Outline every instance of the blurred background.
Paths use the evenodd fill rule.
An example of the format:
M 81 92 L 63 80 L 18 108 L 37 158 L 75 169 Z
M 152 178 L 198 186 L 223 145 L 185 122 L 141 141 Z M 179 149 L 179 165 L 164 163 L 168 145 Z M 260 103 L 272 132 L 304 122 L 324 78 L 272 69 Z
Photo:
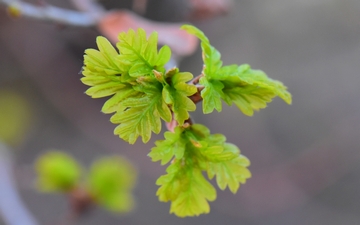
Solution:
M 360 0 L 271 0 L 233 1 L 226 15 L 198 20 L 190 16 L 185 1 L 148 1 L 144 16 L 155 21 L 191 22 L 205 32 L 212 44 L 221 52 L 224 64 L 250 64 L 253 68 L 265 71 L 269 77 L 282 81 L 293 95 L 293 104 L 289 106 L 279 99 L 275 99 L 269 106 L 251 117 L 244 116 L 236 107 L 224 107 L 222 112 L 203 116 L 200 104 L 192 116 L 196 122 L 206 124 L 213 133 L 221 133 L 227 136 L 229 142 L 236 144 L 252 163 L 250 167 L 253 177 L 234 195 L 228 190 L 218 192 L 217 200 L 211 203 L 211 214 L 182 219 L 169 214 L 169 203 L 159 202 L 156 195 L 156 179 L 165 172 L 165 167 L 151 161 L 147 155 L 155 140 L 162 138 L 162 134 L 153 136 L 153 140 L 146 145 L 138 141 L 133 147 L 112 134 L 115 126 L 109 122 L 110 115 L 101 114 L 100 109 L 106 99 L 92 99 L 83 93 L 88 88 L 80 82 L 83 56 L 85 48 L 95 48 L 95 37 L 100 34 L 96 29 L 66 26 L 23 18 L 10 18 L 2 5 L 0 9 L 0 126 L 2 142 L 7 144 L 13 165 L 13 177 L 16 187 L 25 206 L 40 224 L 57 224 L 68 211 L 68 200 L 61 195 L 38 193 L 34 187 L 33 163 L 39 155 L 53 148 L 63 150 L 71 154 L 86 167 L 100 155 L 121 154 L 130 160 L 137 168 L 139 174 L 138 183 L 134 193 L 138 205 L 130 214 L 117 215 L 98 208 L 78 220 L 76 224 L 94 225 L 99 224 L 184 224 L 301 225 L 336 224 L 349 225 L 360 224 Z M 199 48 L 194 54 L 183 59 L 179 65 L 181 70 L 199 74 L 202 68 L 201 53 Z M 118 1 L 102 0 L 107 8 L 131 8 L 131 1 Z M 70 2 L 53 0 L 48 2 L 60 7 L 71 8 Z M 0 167 L 4 167 L 10 156 L 1 156 Z M 5 224 L 0 213 L 0 224 Z

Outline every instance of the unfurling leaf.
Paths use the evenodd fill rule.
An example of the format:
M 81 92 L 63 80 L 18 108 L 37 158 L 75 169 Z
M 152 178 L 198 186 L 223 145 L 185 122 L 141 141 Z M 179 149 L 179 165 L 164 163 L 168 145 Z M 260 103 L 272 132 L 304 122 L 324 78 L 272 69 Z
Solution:
M 212 201 L 216 199 L 216 190 L 203 176 L 200 169 L 197 168 L 192 165 L 183 164 L 182 160 L 177 162 L 169 166 L 167 170 L 168 174 L 162 176 L 157 180 L 156 184 L 161 186 L 157 192 L 160 201 L 172 201 L 170 211 L 180 217 L 193 216 L 197 216 L 203 213 L 209 213 L 210 207 L 207 201 Z
M 224 100 L 230 106 L 233 102 L 245 115 L 252 116 L 254 111 L 266 107 L 266 104 L 271 101 L 274 97 L 278 96 L 283 99 L 286 103 L 291 104 L 292 98 L 286 87 L 281 82 L 268 78 L 264 72 L 257 70 L 252 70 L 249 65 L 235 66 L 237 65 L 222 66 L 221 55 L 213 46 L 211 46 L 209 41 L 203 33 L 195 27 L 189 25 L 185 25 L 181 28 L 198 37 L 201 41 L 201 46 L 203 51 L 204 71 L 203 70 L 204 77 L 201 78 L 200 82 L 205 87 L 201 93 L 203 100 L 203 110 L 204 114 L 211 113 L 215 108 L 218 112 L 222 110 L 221 102 L 220 99 Z
M 174 115 L 175 120 L 177 121 L 179 125 L 183 125 L 185 120 L 189 119 L 189 115 L 188 111 L 195 111 L 196 107 L 193 101 L 192 101 L 187 97 L 196 93 L 197 89 L 194 85 L 190 85 L 186 83 L 194 77 L 191 73 L 177 73 L 167 78 L 169 85 L 166 85 L 163 90 L 163 97 L 166 103 L 171 106 L 172 111 Z
M 172 164 L 166 170 L 167 174 L 162 176 L 157 180 L 156 184 L 161 186 L 157 192 L 160 201 L 171 201 L 171 205 L 170 212 L 182 217 L 189 216 L 196 216 L 203 213 L 208 213 L 210 209 L 208 202 L 216 199 L 216 192 L 214 188 L 202 175 L 202 171 L 206 171 L 210 180 L 216 176 L 217 183 L 220 189 L 224 190 L 227 185 L 234 194 L 240 186 L 240 183 L 245 183 L 246 179 L 250 178 L 251 174 L 247 168 L 250 164 L 246 157 L 240 154 L 240 150 L 234 145 L 226 142 L 225 136 L 218 134 L 211 134 L 208 128 L 199 124 L 195 124 L 186 128 L 177 126 L 174 133 L 168 132 L 165 133 L 165 140 L 157 141 L 155 146 L 149 154 L 153 161 L 161 160 L 161 163 L 164 164 L 172 160 Z
M 168 131 L 164 133 L 165 139 L 160 141 L 160 140 L 155 142 L 156 147 L 153 147 L 148 155 L 148 156 L 152 158 L 153 161 L 157 161 L 161 160 L 161 164 L 163 165 L 169 162 L 174 156 L 178 159 L 182 158 L 184 154 L 187 142 L 186 138 L 184 137 L 183 136 L 183 128 L 179 127 L 175 127 L 174 133 L 169 131 Z
M 161 118 L 170 123 L 171 118 L 171 114 L 170 110 L 164 101 L 162 97 L 161 88 L 154 86 L 149 85 L 148 87 L 141 90 L 146 92 L 128 98 L 122 102 L 123 106 L 128 109 L 121 111 L 119 111 L 111 117 L 111 122 L 117 124 L 121 124 L 115 129 L 114 133 L 118 135 L 123 139 L 132 144 L 136 141 L 139 136 L 142 136 L 142 141 L 145 143 L 149 141 L 151 137 L 151 132 L 159 133 L 161 129 Z
M 123 32 L 119 34 L 119 41 L 117 44 L 118 49 L 120 50 L 120 55 L 118 56 L 118 60 L 127 62 L 130 66 L 129 74 L 133 77 L 137 77 L 152 74 L 152 70 L 156 70 L 161 72 L 165 72 L 165 64 L 170 60 L 171 52 L 170 48 L 167 46 L 163 46 L 158 53 L 157 48 L 158 37 L 156 32 L 153 32 L 147 40 L 146 34 L 143 29 L 139 28 L 136 33 L 132 28 L 127 33 Z

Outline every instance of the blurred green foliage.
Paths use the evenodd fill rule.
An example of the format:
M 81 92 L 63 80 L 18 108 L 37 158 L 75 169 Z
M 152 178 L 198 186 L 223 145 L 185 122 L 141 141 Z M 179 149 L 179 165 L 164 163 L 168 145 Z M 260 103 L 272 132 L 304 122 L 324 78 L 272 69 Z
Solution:
M 115 157 L 104 157 L 94 162 L 92 166 L 88 175 L 88 181 L 87 183 L 89 191 L 93 197 L 95 201 L 102 205 L 106 208 L 112 211 L 120 212 L 124 212 L 128 211 L 132 209 L 134 205 L 134 201 L 131 192 L 135 184 L 136 178 L 136 170 L 128 161 L 123 158 L 117 156 Z
M 31 107 L 21 95 L 14 91 L 9 89 L 0 89 L 0 141 L 1 141 L 8 145 L 13 146 L 21 142 L 25 135 L 28 129 L 31 122 Z
M 81 173 L 81 168 L 79 164 L 70 156 L 62 152 L 56 151 L 51 151 L 39 157 L 35 165 L 36 171 L 38 175 L 37 186 L 39 190 L 48 192 L 55 191 L 68 192 L 74 189 L 78 185 Z
M 82 173 L 85 171 L 76 160 L 67 154 L 59 151 L 52 150 L 40 156 L 35 163 L 35 167 L 37 174 L 37 187 L 40 191 L 49 192 L 59 192 L 66 193 L 70 196 L 80 190 L 87 198 L 91 199 L 92 204 L 97 204 L 113 212 L 127 212 L 134 208 L 134 201 L 131 192 L 135 185 L 136 177 L 136 170 L 129 161 L 119 156 L 105 157 L 96 160 L 88 173 Z

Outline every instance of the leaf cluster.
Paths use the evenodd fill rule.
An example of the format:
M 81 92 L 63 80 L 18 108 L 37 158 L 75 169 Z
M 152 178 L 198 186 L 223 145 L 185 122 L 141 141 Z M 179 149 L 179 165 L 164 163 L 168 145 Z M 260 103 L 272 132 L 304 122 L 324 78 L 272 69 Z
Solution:
M 80 190 L 85 193 L 92 202 L 102 206 L 111 211 L 118 212 L 128 212 L 134 207 L 134 201 L 131 192 L 135 184 L 136 178 L 136 172 L 133 166 L 125 159 L 119 156 L 105 157 L 99 159 L 93 163 L 89 171 L 85 173 L 81 165 L 73 158 L 69 155 L 60 151 L 52 150 L 40 156 L 35 163 L 35 167 L 37 174 L 37 186 L 40 191 L 49 192 L 60 192 L 70 194 L 74 193 Z
M 174 132 L 165 132 L 164 136 L 165 140 L 155 141 L 156 147 L 152 148 L 149 154 L 153 161 L 161 161 L 161 164 L 165 164 L 172 160 L 171 164 L 167 169 L 167 174 L 162 176 L 157 180 L 156 184 L 161 186 L 157 191 L 160 201 L 172 201 L 170 211 L 180 217 L 199 215 L 203 213 L 208 213 L 210 209 L 208 202 L 216 199 L 216 190 L 202 174 L 204 170 L 207 174 L 209 179 L 216 177 L 216 181 L 219 188 L 223 190 L 228 186 L 230 190 L 235 194 L 241 183 L 245 183 L 247 179 L 251 177 L 251 173 L 247 168 L 250 164 L 249 160 L 244 156 L 240 154 L 240 150 L 234 145 L 226 142 L 225 136 L 220 134 L 211 134 L 208 128 L 203 125 L 198 124 L 194 124 L 186 128 L 177 126 Z
M 85 93 L 94 98 L 111 96 L 105 103 L 101 110 L 105 113 L 115 113 L 111 118 L 111 122 L 118 125 L 115 129 L 114 133 L 131 144 L 135 143 L 138 137 L 145 143 L 150 140 L 152 132 L 158 134 L 161 130 L 161 120 L 167 122 L 173 131 L 164 132 L 164 140 L 156 141 L 149 155 L 153 161 L 161 161 L 162 165 L 170 163 L 166 170 L 167 174 L 160 177 L 155 183 L 160 186 L 157 192 L 160 201 L 171 201 L 170 212 L 180 217 L 193 216 L 209 212 L 210 208 L 208 202 L 216 199 L 216 190 L 208 180 L 215 178 L 218 187 L 222 190 L 229 188 L 231 192 L 236 193 L 241 183 L 245 183 L 251 174 L 247 167 L 251 164 L 246 157 L 240 154 L 239 148 L 231 143 L 227 143 L 224 135 L 218 134 L 211 134 L 208 128 L 203 125 L 193 124 L 188 113 L 195 110 L 197 102 L 202 101 L 204 114 L 211 113 L 215 109 L 220 112 L 222 108 L 222 101 L 229 105 L 235 104 L 245 115 L 252 116 L 254 112 L 265 107 L 273 98 L 278 96 L 290 105 L 292 98 L 286 87 L 279 81 L 273 80 L 260 70 L 253 70 L 248 64 L 223 66 L 220 52 L 214 48 L 202 31 L 190 25 L 185 25 L 181 28 L 200 38 L 204 64 L 202 73 L 194 79 L 192 74 L 187 72 L 180 72 L 178 68 L 165 69 L 166 63 L 170 60 L 171 52 L 169 47 L 163 46 L 158 51 L 157 42 L 157 33 L 153 32 L 148 37 L 143 29 L 131 30 L 119 34 L 116 50 L 105 37 L 97 37 L 98 50 L 90 49 L 85 51 L 82 83 L 91 86 Z M 207 178 L 202 174 L 207 173 Z
M 85 93 L 94 98 L 109 96 L 113 96 L 106 101 L 102 109 L 103 113 L 115 113 L 111 118 L 111 122 L 118 125 L 114 133 L 133 145 L 140 135 L 144 143 L 148 142 L 151 137 L 151 132 L 158 133 L 161 131 L 161 119 L 167 122 L 172 121 L 172 113 L 174 113 L 176 121 L 181 125 L 189 118 L 188 111 L 195 111 L 195 104 L 187 97 L 192 95 L 197 91 L 196 87 L 190 85 L 186 83 L 194 77 L 189 73 L 181 73 L 175 68 L 166 72 L 165 65 L 169 60 L 171 56 L 171 52 L 169 46 L 164 46 L 157 50 L 157 32 L 153 33 L 147 38 L 144 30 L 140 28 L 136 31 L 130 30 L 119 35 L 119 41 L 116 45 L 118 52 L 105 37 L 97 37 L 97 43 L 99 50 L 89 49 L 85 50 L 84 63 L 83 78 L 81 79 L 84 84 L 91 86 Z

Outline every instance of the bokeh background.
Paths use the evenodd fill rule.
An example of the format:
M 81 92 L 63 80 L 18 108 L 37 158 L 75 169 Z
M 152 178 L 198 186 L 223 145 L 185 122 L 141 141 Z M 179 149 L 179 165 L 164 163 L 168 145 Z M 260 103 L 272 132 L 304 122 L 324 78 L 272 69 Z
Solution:
M 197 217 L 181 219 L 169 214 L 169 203 L 160 203 L 155 195 L 157 188 L 155 181 L 166 169 L 158 164 L 153 162 L 146 156 L 153 143 L 143 144 L 139 141 L 132 147 L 112 134 L 115 126 L 109 122 L 109 116 L 100 112 L 104 99 L 91 99 L 84 94 L 86 87 L 80 81 L 83 52 L 86 48 L 95 47 L 95 37 L 100 34 L 94 29 L 67 27 L 22 18 L 18 19 L 9 19 L 4 7 L 0 7 L 0 104 L 0 114 L 6 110 L 13 110 L 15 125 L 8 125 L 9 119 L 0 120 L 1 129 L 18 126 L 18 137 L 9 141 L 14 167 L 14 178 L 24 204 L 41 224 L 56 224 L 68 211 L 68 202 L 64 196 L 38 193 L 33 186 L 34 173 L 32 166 L 35 159 L 49 149 L 61 149 L 71 154 L 85 166 L 101 155 L 121 154 L 133 162 L 139 173 L 138 183 L 134 193 L 137 203 L 136 209 L 128 215 L 116 215 L 98 208 L 79 220 L 75 224 L 148 224 L 183 224 L 302 225 L 337 224 L 348 225 L 360 224 L 360 1 L 356 0 L 236 0 L 227 15 L 194 23 L 207 34 L 213 44 L 221 53 L 225 64 L 249 64 L 254 68 L 263 70 L 271 77 L 285 83 L 293 95 L 293 103 L 290 107 L 278 98 L 252 117 L 245 116 L 235 107 L 225 107 L 221 113 L 202 115 L 200 106 L 192 115 L 196 122 L 206 124 L 212 132 L 225 134 L 230 142 L 236 144 L 251 161 L 252 178 L 234 195 L 228 191 L 218 191 L 217 200 L 211 204 L 211 213 Z M 158 20 L 181 21 L 181 7 L 173 7 L 169 1 L 150 1 L 152 9 L 147 17 Z M 200 49 L 193 55 L 183 60 L 180 65 L 181 70 L 199 74 L 202 66 Z M 69 7 L 68 3 L 61 1 L 50 1 L 59 6 Z M 153 136 L 153 140 L 162 138 L 162 134 Z

